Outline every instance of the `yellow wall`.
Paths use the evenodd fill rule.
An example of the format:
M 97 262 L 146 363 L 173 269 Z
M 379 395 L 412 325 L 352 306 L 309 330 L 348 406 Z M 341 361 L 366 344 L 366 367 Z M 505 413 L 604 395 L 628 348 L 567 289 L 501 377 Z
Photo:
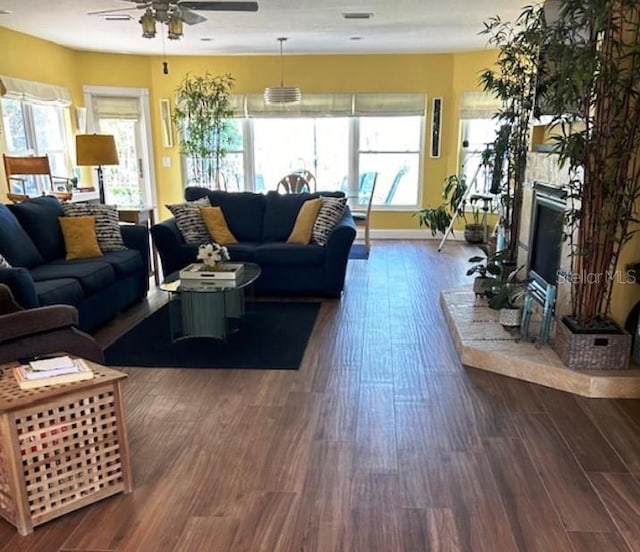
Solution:
M 133 56 L 76 51 L 0 27 L 0 74 L 67 86 L 71 90 L 75 106 L 83 106 L 82 85 L 123 86 L 148 88 L 150 95 L 158 205 L 181 200 L 182 194 L 178 146 L 168 149 L 162 146 L 158 99 L 173 98 L 177 85 L 187 72 L 220 74 L 229 72 L 236 78 L 235 93 L 261 93 L 265 87 L 277 83 L 280 67 L 280 56 L 169 56 L 170 75 L 162 74 L 162 58 L 155 56 Z M 348 55 L 286 56 L 286 79 L 308 93 L 339 92 L 421 92 L 427 95 L 428 115 L 425 125 L 425 157 L 423 161 L 422 206 L 438 205 L 445 176 L 456 171 L 458 151 L 458 97 L 463 90 L 477 89 L 477 73 L 494 61 L 494 53 L 482 51 L 457 54 L 372 55 L 360 56 Z M 442 153 L 439 159 L 429 158 L 431 101 L 434 97 L 443 97 Z M 376 212 L 371 223 L 376 228 L 416 229 L 418 221 L 408 212 Z M 171 156 L 171 168 L 163 168 L 161 161 L 162 156 Z M 161 216 L 168 215 L 161 210 Z

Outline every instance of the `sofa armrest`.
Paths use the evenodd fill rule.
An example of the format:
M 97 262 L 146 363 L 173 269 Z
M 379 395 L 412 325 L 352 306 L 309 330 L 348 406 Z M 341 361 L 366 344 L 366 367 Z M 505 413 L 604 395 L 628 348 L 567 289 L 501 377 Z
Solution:
M 343 288 L 350 249 L 356 237 L 356 226 L 349 208 L 347 205 L 342 217 L 335 226 L 329 235 L 326 245 L 324 272 L 325 288 L 329 294 L 334 296 L 339 297 Z
M 152 226 L 150 231 L 152 236 L 153 242 L 160 256 L 163 272 L 165 276 L 183 268 L 184 266 L 181 249 L 185 242 L 174 218 L 170 218 Z
M 150 274 L 150 258 L 149 235 L 149 231 L 147 225 L 142 225 L 122 224 L 120 227 L 124 245 L 129 249 L 133 249 L 137 250 L 141 253 L 146 270 L 146 274 Z
M 20 337 L 32 335 L 56 329 L 72 326 L 77 326 L 78 322 L 78 313 L 75 307 L 67 305 L 54 305 L 25 310 L 6 314 L 1 317 L 2 323 L 0 326 L 0 344 Z
M 34 281 L 30 273 L 27 269 L 18 267 L 4 268 L 0 269 L 0 283 L 6 284 L 10 289 L 15 299 L 20 306 L 26 309 L 34 308 L 39 306 L 39 301 L 36 292 Z

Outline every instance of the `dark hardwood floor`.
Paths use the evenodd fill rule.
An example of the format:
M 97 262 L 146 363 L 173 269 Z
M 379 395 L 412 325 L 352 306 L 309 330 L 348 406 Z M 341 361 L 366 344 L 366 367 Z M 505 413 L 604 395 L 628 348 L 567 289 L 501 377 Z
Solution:
M 463 275 L 472 249 L 449 241 L 443 253 L 436 253 L 436 242 L 375 242 L 369 261 L 350 261 L 347 288 L 342 300 L 324 302 L 300 371 L 129 369 L 124 387 L 135 491 L 113 497 L 37 528 L 30 537 L 19 537 L 12 526 L 0 520 L 0 551 L 320 551 L 491 551 L 534 550 L 546 552 L 640 550 L 640 401 L 590 400 L 461 366 L 449 336 L 438 302 L 439 291 L 471 280 Z M 165 299 L 158 293 L 99 332 L 98 339 L 105 345 Z

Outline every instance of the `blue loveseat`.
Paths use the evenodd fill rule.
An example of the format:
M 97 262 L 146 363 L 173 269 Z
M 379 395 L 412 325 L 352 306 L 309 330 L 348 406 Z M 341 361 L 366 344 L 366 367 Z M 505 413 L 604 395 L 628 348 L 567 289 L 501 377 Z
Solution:
M 10 264 L 12 268 L 0 268 L 0 282 L 8 285 L 17 301 L 24 309 L 57 304 L 66 304 L 74 306 L 78 309 L 80 328 L 88 332 L 110 319 L 121 310 L 146 296 L 149 285 L 149 253 L 148 230 L 143 226 L 122 226 L 121 230 L 126 250 L 107 252 L 104 256 L 85 259 L 66 260 L 64 240 L 58 219 L 65 214 L 60 203 L 55 197 L 41 197 L 13 205 L 0 205 L 0 253 Z
M 349 252 L 356 235 L 355 223 L 347 206 L 341 219 L 333 229 L 325 246 L 291 244 L 286 241 L 293 228 L 298 213 L 305 200 L 318 198 L 320 194 L 293 194 L 283 195 L 273 192 L 262 194 L 247 192 L 234 192 L 214 191 L 198 187 L 186 187 L 185 200 L 192 201 L 208 195 L 211 206 L 220 206 L 229 228 L 239 242 L 228 246 L 233 261 L 258 263 L 263 271 L 255 286 L 256 293 L 274 295 L 306 295 L 339 297 L 343 289 Z M 171 218 L 153 226 L 150 231 L 160 256 L 164 274 L 168 275 L 195 261 L 198 245 L 186 244 L 177 226 L 175 219 Z M 345 195 L 339 192 L 334 194 L 325 194 L 339 197 Z

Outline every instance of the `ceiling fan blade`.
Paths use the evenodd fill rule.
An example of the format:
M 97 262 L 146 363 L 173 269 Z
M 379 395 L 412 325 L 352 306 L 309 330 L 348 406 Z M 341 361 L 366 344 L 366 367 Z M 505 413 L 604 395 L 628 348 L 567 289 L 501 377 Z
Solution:
M 87 12 L 87 15 L 101 15 L 121 12 L 124 11 L 130 11 L 136 9 L 136 7 L 132 6 L 131 7 L 119 8 L 112 9 Z
M 208 19 L 194 12 L 187 9 L 181 8 L 180 11 L 181 17 L 183 22 L 189 25 L 193 25 L 204 22 Z
M 258 4 L 254 1 L 204 1 L 200 2 L 187 0 L 187 1 L 178 2 L 180 7 L 193 10 L 206 11 L 233 11 L 254 12 L 258 12 Z

